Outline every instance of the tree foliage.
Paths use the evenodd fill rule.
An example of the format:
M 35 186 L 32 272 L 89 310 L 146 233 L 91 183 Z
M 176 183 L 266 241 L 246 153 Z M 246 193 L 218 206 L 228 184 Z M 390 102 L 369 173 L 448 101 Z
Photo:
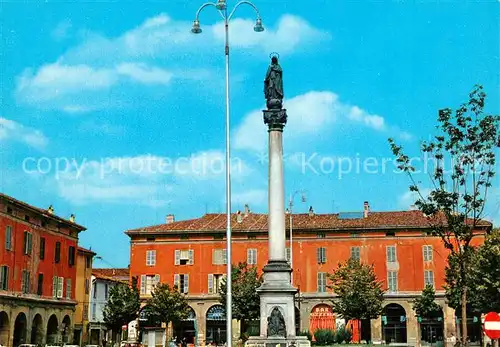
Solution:
M 418 316 L 424 318 L 428 318 L 432 317 L 441 311 L 441 307 L 435 302 L 435 291 L 433 285 L 426 285 L 422 292 L 420 296 L 415 299 L 413 304 L 413 308 L 417 315 Z
M 475 293 L 473 301 L 475 307 L 482 313 L 495 312 L 500 312 L 500 229 L 496 229 L 487 236 L 484 244 L 478 248 L 474 265 L 472 269 L 475 285 Z
M 357 319 L 375 319 L 380 315 L 383 309 L 382 305 L 384 292 L 381 282 L 377 280 L 374 270 L 373 265 L 367 265 L 353 259 L 350 259 L 343 263 L 339 263 L 337 269 L 331 274 L 327 274 L 331 284 L 327 287 L 334 291 L 334 293 L 338 295 L 338 299 L 333 301 L 333 310 L 338 313 L 346 320 Z
M 451 253 L 448 255 L 447 262 L 445 269 L 445 284 L 444 286 L 446 298 L 449 306 L 457 310 L 461 309 L 462 283 L 465 283 L 467 290 L 467 296 L 468 298 L 465 304 L 470 309 L 474 310 L 476 309 L 472 302 L 476 301 L 475 297 L 476 291 L 476 277 L 474 274 L 474 269 L 477 256 L 477 250 L 473 247 L 468 247 L 466 251 L 462 254 L 461 258 L 456 254 Z M 460 259 L 462 260 L 465 271 L 465 276 L 462 280 L 460 276 L 461 268 Z
M 105 306 L 103 313 L 104 322 L 109 328 L 115 332 L 119 331 L 122 326 L 137 318 L 140 307 L 139 294 L 137 287 L 137 281 L 134 279 L 131 286 L 121 283 L 112 286 L 109 292 L 109 298 Z
M 187 318 L 191 309 L 184 295 L 179 292 L 176 286 L 170 287 L 168 284 L 160 283 L 156 285 L 151 294 L 151 298 L 148 299 L 147 303 L 152 319 L 160 321 L 168 324 L 170 322 L 177 323 Z
M 449 108 L 439 110 L 437 129 L 441 132 L 429 141 L 423 142 L 420 149 L 427 158 L 423 159 L 425 171 L 431 162 L 430 172 L 424 172 L 429 175 L 431 188 L 428 196 L 424 196 L 423 188 L 419 187 L 415 176 L 416 170 L 412 163 L 413 161 L 393 139 L 389 139 L 390 146 L 398 164 L 398 168 L 408 174 L 411 181 L 410 190 L 419 196 L 415 204 L 428 218 L 429 225 L 433 232 L 441 238 L 445 247 L 449 250 L 451 257 L 450 267 L 456 270 L 453 285 L 460 292 L 462 315 L 466 314 L 469 263 L 471 259 L 471 241 L 480 227 L 488 227 L 482 219 L 488 192 L 495 174 L 496 150 L 500 145 L 499 116 L 485 114 L 484 109 L 486 96 L 481 85 L 476 85 L 469 95 L 469 100 L 454 111 Z M 462 330 L 462 343 L 466 344 L 467 332 L 466 320 L 463 319 Z
M 250 266 L 245 262 L 241 262 L 236 266 L 232 265 L 232 312 L 233 318 L 242 321 L 257 319 L 260 317 L 260 297 L 256 290 L 261 286 L 263 279 L 259 275 L 256 267 Z M 227 279 L 223 279 L 220 288 L 220 301 L 226 310 L 226 305 Z

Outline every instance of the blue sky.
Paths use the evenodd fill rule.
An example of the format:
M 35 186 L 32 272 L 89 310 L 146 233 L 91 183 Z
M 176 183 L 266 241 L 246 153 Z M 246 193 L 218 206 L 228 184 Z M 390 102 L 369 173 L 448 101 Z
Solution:
M 129 257 L 129 239 L 122 233 L 127 229 L 161 223 L 170 212 L 179 220 L 224 211 L 224 72 L 223 33 L 219 15 L 210 7 L 201 13 L 202 35 L 193 35 L 189 31 L 200 1 L 129 2 L 30 2 L 2 3 L 2 26 L 0 138 L 0 191 L 43 208 L 53 204 L 57 214 L 67 218 L 72 213 L 88 230 L 81 235 L 81 245 L 97 251 L 104 260 L 98 266 L 127 266 Z M 253 33 L 254 12 L 248 7 L 239 7 L 230 25 L 231 57 L 231 129 L 233 168 L 233 210 L 242 209 L 246 202 L 254 212 L 267 212 L 266 128 L 262 121 L 263 81 L 271 51 L 279 52 L 284 74 L 285 105 L 290 118 L 284 133 L 286 194 L 305 189 L 308 202 L 295 201 L 295 211 L 306 211 L 311 204 L 318 213 L 361 210 L 366 199 L 374 211 L 408 209 L 412 202 L 407 176 L 394 172 L 387 137 L 393 137 L 416 155 L 419 142 L 433 134 L 438 108 L 460 106 L 476 82 L 483 85 L 488 96 L 486 111 L 499 114 L 500 3 L 496 1 L 307 1 L 255 1 L 267 30 L 263 33 Z M 497 179 L 491 192 L 486 218 L 500 222 L 500 187 Z

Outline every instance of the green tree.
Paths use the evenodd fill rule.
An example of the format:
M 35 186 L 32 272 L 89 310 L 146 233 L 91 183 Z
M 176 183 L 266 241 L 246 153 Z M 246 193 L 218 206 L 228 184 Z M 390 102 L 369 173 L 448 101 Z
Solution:
M 435 291 L 433 285 L 426 285 L 422 292 L 420 296 L 415 299 L 413 304 L 413 308 L 416 313 L 418 317 L 425 318 L 430 318 L 440 312 L 441 308 L 435 301 Z
M 475 284 L 474 306 L 482 313 L 495 312 L 500 312 L 500 229 L 494 229 L 487 237 L 484 244 L 478 248 L 475 264 L 472 270 Z
M 343 263 L 339 263 L 337 267 L 332 274 L 327 274 L 331 284 L 327 287 L 331 289 L 338 295 L 338 299 L 333 301 L 333 310 L 338 313 L 346 320 L 357 319 L 375 319 L 380 315 L 383 309 L 382 305 L 384 292 L 381 282 L 377 280 L 373 265 L 367 265 L 353 259 L 349 259 Z
M 121 283 L 112 286 L 109 292 L 109 298 L 104 308 L 103 315 L 104 323 L 113 331 L 113 340 L 115 340 L 116 334 L 120 331 L 122 326 L 137 318 L 140 307 L 139 293 L 137 287 L 137 281 L 134 277 L 132 281 L 132 285 Z
M 250 266 L 245 262 L 241 262 L 236 266 L 232 265 L 232 312 L 233 318 L 239 320 L 241 323 L 241 330 L 244 334 L 246 330 L 246 323 L 250 320 L 260 319 L 260 297 L 256 290 L 261 286 L 263 280 L 261 275 L 259 276 L 256 266 Z M 222 281 L 220 288 L 220 301 L 226 310 L 226 299 L 227 285 L 225 277 Z
M 175 324 L 187 318 L 190 311 L 190 307 L 187 302 L 185 295 L 179 292 L 176 286 L 171 287 L 167 284 L 159 283 L 154 288 L 151 294 L 151 298 L 147 299 L 147 304 L 152 319 L 168 324 L 171 322 Z
M 428 170 L 429 163 L 431 163 L 431 172 L 423 172 L 430 177 L 430 193 L 426 197 L 422 189 L 418 186 L 412 159 L 404 153 L 402 148 L 391 139 L 389 141 L 392 151 L 396 158 L 399 169 L 408 174 L 411 181 L 410 190 L 419 196 L 415 204 L 428 218 L 429 225 L 435 234 L 441 238 L 444 245 L 450 252 L 458 268 L 456 280 L 454 284 L 460 293 L 460 304 L 462 320 L 462 344 L 465 345 L 467 340 L 467 326 L 466 322 L 468 290 L 467 272 L 469 268 L 471 241 L 481 227 L 486 229 L 492 227 L 482 219 L 488 192 L 495 174 L 496 148 L 500 147 L 499 116 L 485 114 L 484 109 L 486 96 L 481 85 L 476 85 L 469 95 L 469 100 L 454 111 L 449 108 L 439 110 L 437 129 L 441 132 L 428 142 L 423 142 L 420 149 L 428 157 L 424 161 L 424 171 Z

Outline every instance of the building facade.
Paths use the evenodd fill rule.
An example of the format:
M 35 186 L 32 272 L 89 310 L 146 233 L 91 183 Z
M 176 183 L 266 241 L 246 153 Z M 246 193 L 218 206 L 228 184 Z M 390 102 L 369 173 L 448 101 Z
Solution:
M 443 286 L 447 253 L 439 237 L 433 236 L 429 228 L 429 220 L 419 211 L 371 212 L 365 203 L 365 211 L 359 213 L 315 214 L 312 208 L 308 214 L 293 214 L 293 248 L 290 252 L 289 218 L 287 218 L 287 255 L 293 266 L 293 284 L 300 290 L 296 298 L 296 312 L 297 330 L 313 332 L 320 328 L 335 328 L 339 321 L 332 309 L 331 303 L 336 297 L 327 287 L 327 274 L 333 272 L 338 263 L 351 257 L 374 266 L 377 277 L 387 289 L 382 316 L 377 319 L 358 322 L 349 322 L 357 340 L 370 341 L 374 343 L 390 342 L 414 344 L 444 340 L 457 334 L 454 310 L 447 306 L 444 297 Z M 225 238 L 226 218 L 225 214 L 207 214 L 198 219 L 181 221 L 126 231 L 131 240 L 130 273 L 139 279 L 141 298 L 147 298 L 155 284 L 159 282 L 179 285 L 181 292 L 186 293 L 192 310 L 191 319 L 176 330 L 197 344 L 225 342 L 225 313 L 219 302 L 218 288 L 226 271 L 226 244 Z M 268 260 L 267 215 L 251 213 L 247 210 L 232 216 L 232 263 L 245 262 L 261 270 Z M 421 293 L 426 284 L 431 284 L 436 288 L 437 300 L 443 310 L 435 319 L 418 324 L 416 315 L 412 308 L 412 300 Z M 483 229 L 478 230 L 473 242 L 482 243 L 486 232 L 492 227 L 486 222 Z M 471 325 L 470 333 L 473 341 L 477 340 L 474 334 L 475 328 Z
M 76 252 L 79 233 L 86 229 L 82 226 L 75 224 L 73 215 L 69 220 L 56 216 L 52 207 L 46 210 L 35 207 L 0 193 L 0 344 L 8 347 L 26 343 L 41 344 L 72 343 L 72 330 L 76 305 L 75 294 L 76 270 Z
M 95 252 L 78 246 L 77 251 L 77 269 L 75 293 L 75 298 L 77 302 L 74 318 L 74 323 L 73 340 L 75 345 L 85 345 L 88 341 L 88 331 L 90 295 L 91 287 L 93 258 L 96 254 Z
M 103 345 L 105 341 L 111 341 L 112 338 L 111 334 L 104 322 L 104 309 L 109 298 L 109 294 L 112 287 L 120 283 L 128 284 L 129 276 L 128 269 L 92 269 L 91 286 L 91 294 L 89 302 L 89 320 L 88 329 L 89 333 L 88 342 L 91 345 Z

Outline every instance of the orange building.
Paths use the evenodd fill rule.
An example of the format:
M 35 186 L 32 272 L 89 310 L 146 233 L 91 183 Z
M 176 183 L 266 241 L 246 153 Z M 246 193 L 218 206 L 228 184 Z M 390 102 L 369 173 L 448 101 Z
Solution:
M 39 344 L 72 343 L 72 331 L 76 302 L 75 298 L 76 266 L 77 259 L 76 254 L 79 233 L 86 228 L 75 223 L 74 216 L 64 219 L 55 215 L 52 206 L 45 210 L 27 204 L 6 195 L 0 193 L 0 344 L 8 347 L 26 343 Z
M 88 340 L 89 305 L 90 299 L 90 293 L 92 274 L 93 257 L 97 254 L 95 252 L 78 246 L 77 253 L 77 269 L 76 280 L 75 297 L 77 304 L 75 312 L 73 337 L 74 343 L 80 345 L 87 344 Z
M 382 281 L 387 289 L 383 315 L 377 319 L 360 322 L 348 322 L 355 333 L 361 332 L 355 339 L 376 342 L 397 342 L 415 344 L 420 340 L 445 339 L 456 333 L 454 311 L 446 305 L 443 292 L 445 263 L 447 255 L 440 238 L 431 235 L 427 218 L 419 211 L 371 212 L 367 203 L 364 213 L 315 214 L 311 207 L 309 214 L 293 214 L 293 248 L 292 252 L 293 282 L 299 290 L 296 302 L 297 330 L 314 332 L 318 328 L 335 328 L 339 321 L 331 307 L 334 295 L 327 287 L 327 273 L 331 273 L 338 263 L 352 257 L 374 265 L 377 277 Z M 131 238 L 130 275 L 139 278 L 141 297 L 147 298 L 156 282 L 177 284 L 182 292 L 186 293 L 192 307 L 191 320 L 175 330 L 197 343 L 221 342 L 225 339 L 224 309 L 218 303 L 218 286 L 226 271 L 226 247 L 225 238 L 226 218 L 225 214 L 207 214 L 198 219 L 178 221 L 168 218 L 165 224 L 129 230 L 125 233 Z M 247 209 L 242 213 L 237 213 L 232 216 L 233 253 L 231 262 L 236 263 L 245 261 L 262 269 L 268 258 L 268 218 L 266 214 L 254 214 Z M 426 283 L 434 285 L 437 293 L 437 301 L 442 307 L 442 314 L 433 321 L 422 322 L 421 334 L 418 333 L 417 317 L 412 309 L 412 300 L 420 294 Z M 483 241 L 484 233 L 492 226 L 487 223 L 474 239 L 479 243 Z M 286 226 L 288 241 L 290 225 Z M 289 241 L 286 256 L 290 256 Z

